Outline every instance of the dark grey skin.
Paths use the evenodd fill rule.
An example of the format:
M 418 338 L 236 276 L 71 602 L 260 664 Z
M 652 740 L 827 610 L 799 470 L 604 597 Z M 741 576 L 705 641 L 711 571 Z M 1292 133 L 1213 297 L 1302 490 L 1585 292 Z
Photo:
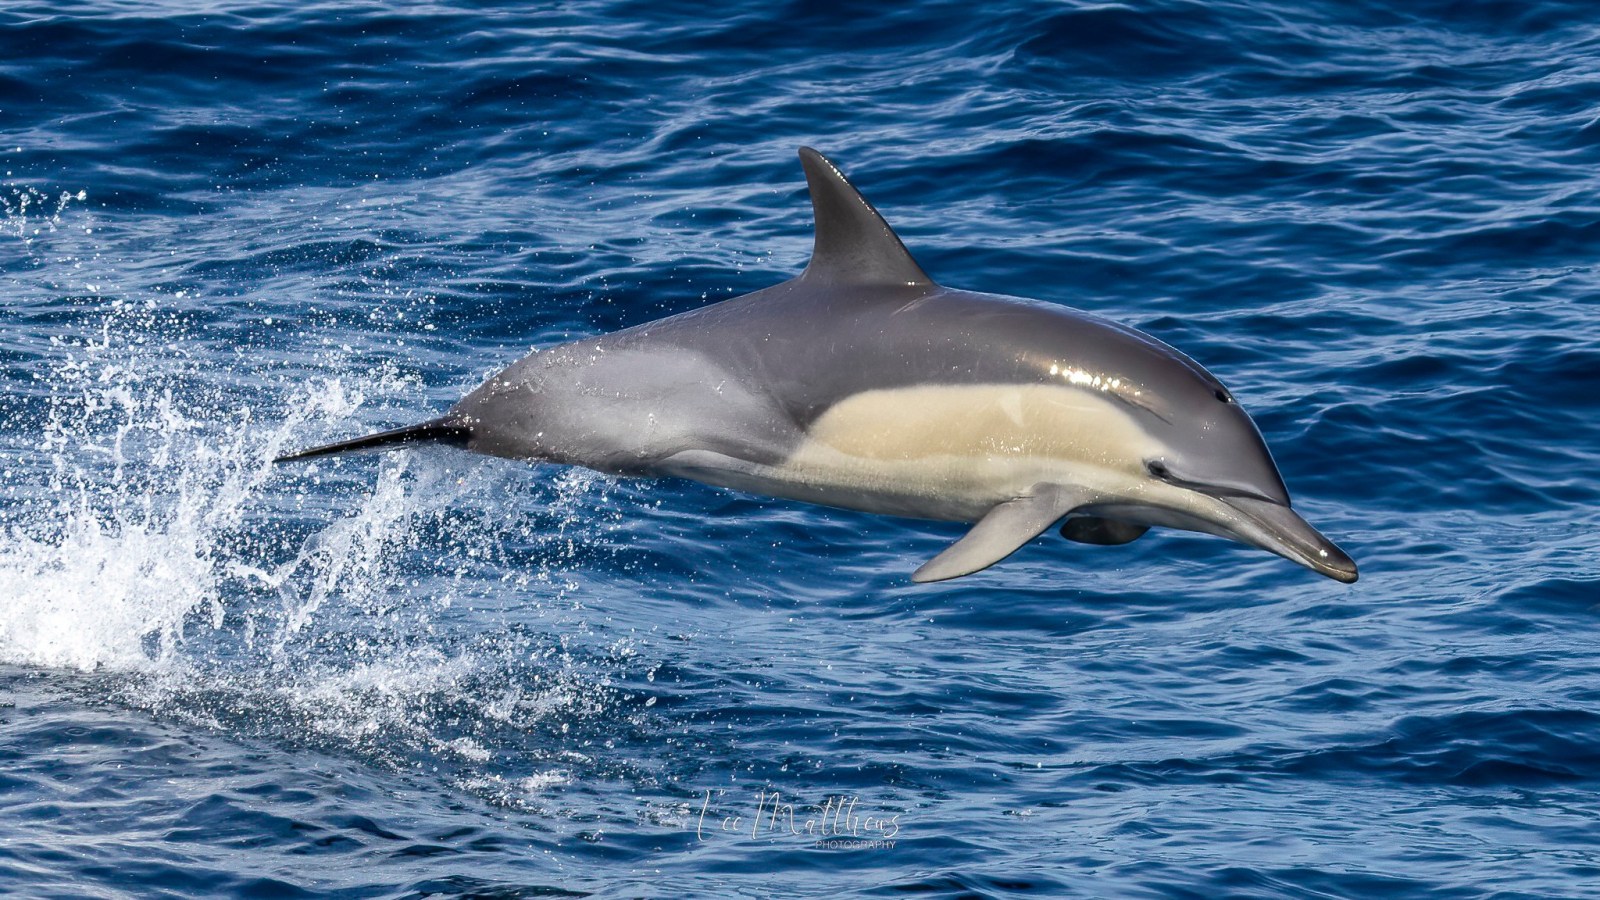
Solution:
M 437 419 L 407 428 L 293 454 L 283 460 L 390 447 L 421 440 L 443 441 L 493 456 L 576 465 L 624 476 L 675 476 L 742 490 L 875 513 L 977 523 L 965 537 L 916 571 L 917 582 L 965 576 L 997 562 L 1060 520 L 1064 536 L 1089 544 L 1125 544 L 1155 525 L 1216 534 L 1266 549 L 1343 583 L 1357 580 L 1356 563 L 1291 510 L 1288 493 L 1255 424 L 1214 376 L 1179 351 L 1134 329 L 1060 305 L 943 288 L 929 279 L 878 213 L 828 160 L 809 148 L 800 150 L 817 219 L 814 258 L 800 276 L 773 287 L 657 321 L 535 352 L 495 375 Z

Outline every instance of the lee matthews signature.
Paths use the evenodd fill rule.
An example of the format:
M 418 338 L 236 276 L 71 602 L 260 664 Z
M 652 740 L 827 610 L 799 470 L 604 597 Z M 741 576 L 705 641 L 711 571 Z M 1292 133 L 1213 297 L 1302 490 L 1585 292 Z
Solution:
M 746 833 L 753 838 L 777 834 L 811 837 L 817 840 L 818 846 L 835 847 L 893 847 L 893 839 L 900 831 L 899 814 L 857 815 L 859 796 L 829 796 L 823 804 L 801 805 L 785 802 L 779 791 L 757 791 L 754 815 L 728 814 L 711 809 L 713 797 L 722 797 L 727 791 L 707 789 L 695 823 L 697 838 L 704 841 L 717 832 Z

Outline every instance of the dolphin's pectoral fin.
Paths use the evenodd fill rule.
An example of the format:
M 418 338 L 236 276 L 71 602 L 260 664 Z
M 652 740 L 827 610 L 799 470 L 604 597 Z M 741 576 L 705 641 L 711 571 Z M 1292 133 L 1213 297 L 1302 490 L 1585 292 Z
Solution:
M 962 538 L 915 571 L 911 580 L 921 583 L 950 579 L 980 571 L 1002 560 L 1040 534 L 1081 502 L 1082 498 L 1072 492 L 1053 486 L 1044 486 L 1030 495 L 1002 503 L 993 508 Z
M 1149 530 L 1149 526 L 1135 524 L 1119 520 L 1087 516 L 1071 518 L 1064 522 L 1060 530 L 1062 537 L 1077 542 L 1096 545 L 1111 546 L 1129 543 L 1141 537 Z

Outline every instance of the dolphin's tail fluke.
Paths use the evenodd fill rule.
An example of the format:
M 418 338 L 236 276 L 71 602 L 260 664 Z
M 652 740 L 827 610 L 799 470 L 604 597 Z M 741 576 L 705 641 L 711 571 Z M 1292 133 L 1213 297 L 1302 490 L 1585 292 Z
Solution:
M 457 419 L 446 417 L 345 441 L 316 447 L 278 457 L 273 462 L 281 463 L 331 455 L 389 450 L 416 443 L 433 442 L 456 446 L 465 446 L 471 436 L 470 429 Z

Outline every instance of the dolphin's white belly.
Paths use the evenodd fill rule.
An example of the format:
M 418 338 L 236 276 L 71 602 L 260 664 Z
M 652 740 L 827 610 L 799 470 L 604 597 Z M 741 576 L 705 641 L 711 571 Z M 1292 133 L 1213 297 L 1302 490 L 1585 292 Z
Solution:
M 1123 492 L 1136 473 L 1121 471 L 1150 440 L 1121 404 L 1090 388 L 1074 386 L 997 384 L 993 385 L 932 385 L 861 392 L 834 405 L 806 430 L 804 439 L 781 463 L 759 464 L 700 449 L 677 453 L 658 467 L 661 471 L 716 485 L 866 511 L 954 521 L 975 521 L 999 503 L 1019 497 L 1040 483 L 1070 485 L 1113 496 Z

